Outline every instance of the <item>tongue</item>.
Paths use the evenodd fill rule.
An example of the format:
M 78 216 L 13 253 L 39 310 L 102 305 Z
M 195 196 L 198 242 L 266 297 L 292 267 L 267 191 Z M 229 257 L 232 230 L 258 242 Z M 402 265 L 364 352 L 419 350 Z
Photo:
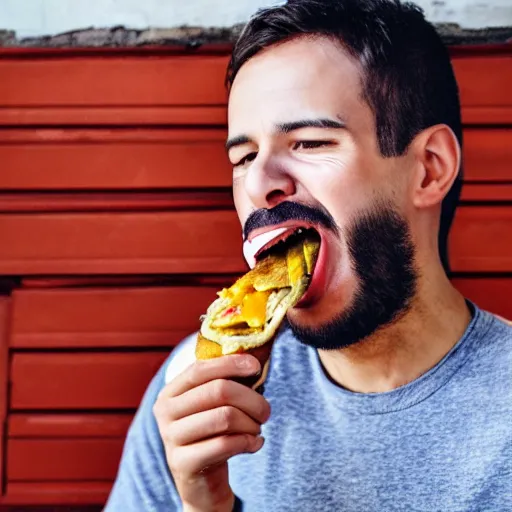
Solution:
M 270 242 L 285 238 L 293 243 L 285 250 L 288 254 L 288 261 L 291 257 L 299 258 L 305 262 L 304 273 L 312 275 L 318 255 L 320 243 L 320 239 L 317 235 L 305 234 L 304 238 L 295 239 L 292 232 L 297 228 L 279 228 L 262 234 L 249 241 L 245 242 L 243 248 L 244 257 L 252 270 L 256 267 L 256 255 Z
M 288 228 L 278 228 L 271 231 L 262 234 L 255 237 L 254 239 L 245 241 L 243 247 L 243 253 L 246 260 L 250 268 L 254 268 L 256 264 L 255 256 L 260 249 L 272 240 L 276 238 L 283 233 L 290 229 Z

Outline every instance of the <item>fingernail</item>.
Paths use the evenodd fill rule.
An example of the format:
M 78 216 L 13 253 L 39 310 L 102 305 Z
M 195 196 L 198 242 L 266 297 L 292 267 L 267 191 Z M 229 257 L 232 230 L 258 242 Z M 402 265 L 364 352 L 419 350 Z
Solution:
M 235 362 L 236 366 L 241 369 L 247 370 L 251 370 L 255 372 L 258 368 L 254 360 L 250 358 L 246 357 L 238 357 Z
M 254 453 L 260 450 L 264 444 L 265 440 L 264 437 L 260 436 L 256 436 L 258 437 L 253 438 L 251 449 L 251 452 Z

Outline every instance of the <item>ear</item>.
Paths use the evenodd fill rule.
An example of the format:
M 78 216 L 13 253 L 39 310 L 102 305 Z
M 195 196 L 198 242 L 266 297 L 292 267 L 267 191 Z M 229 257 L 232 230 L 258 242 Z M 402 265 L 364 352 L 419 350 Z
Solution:
M 436 125 L 426 129 L 416 136 L 411 146 L 416 162 L 420 165 L 416 166 L 417 172 L 414 177 L 413 190 L 413 203 L 418 208 L 424 208 L 440 204 L 450 189 L 458 174 L 461 161 L 461 150 L 457 138 L 451 129 L 446 125 Z

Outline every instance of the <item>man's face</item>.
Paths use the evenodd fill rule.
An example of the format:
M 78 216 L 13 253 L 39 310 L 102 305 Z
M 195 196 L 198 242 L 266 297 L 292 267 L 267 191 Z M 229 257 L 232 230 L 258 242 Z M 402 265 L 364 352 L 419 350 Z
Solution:
M 407 157 L 382 158 L 377 143 L 374 115 L 362 96 L 359 66 L 338 45 L 325 38 L 299 38 L 275 46 L 258 54 L 243 65 L 235 80 L 230 94 L 228 119 L 230 144 L 229 157 L 234 167 L 233 188 L 236 208 L 242 225 L 249 237 L 283 224 L 313 224 L 322 236 L 321 249 L 306 302 L 289 311 L 288 320 L 300 340 L 319 348 L 340 348 L 359 341 L 394 319 L 408 307 L 415 290 L 414 251 L 407 220 L 410 207 L 407 201 Z

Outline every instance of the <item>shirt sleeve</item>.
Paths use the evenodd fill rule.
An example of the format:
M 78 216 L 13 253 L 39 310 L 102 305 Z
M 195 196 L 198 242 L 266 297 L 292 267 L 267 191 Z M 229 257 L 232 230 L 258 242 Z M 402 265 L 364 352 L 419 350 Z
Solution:
M 163 445 L 153 413 L 153 406 L 160 391 L 165 386 L 165 375 L 169 359 L 155 376 L 146 391 L 141 403 L 128 432 L 117 476 L 105 508 L 103 512 L 171 512 L 181 510 L 180 500 L 168 468 Z

